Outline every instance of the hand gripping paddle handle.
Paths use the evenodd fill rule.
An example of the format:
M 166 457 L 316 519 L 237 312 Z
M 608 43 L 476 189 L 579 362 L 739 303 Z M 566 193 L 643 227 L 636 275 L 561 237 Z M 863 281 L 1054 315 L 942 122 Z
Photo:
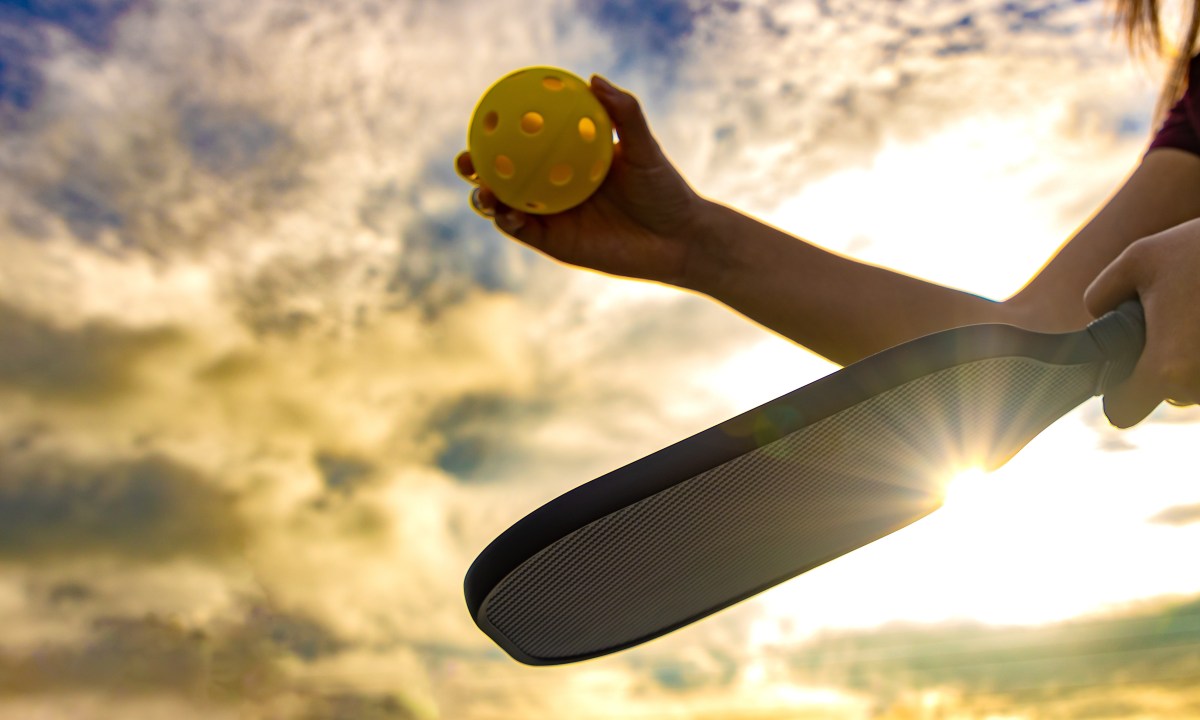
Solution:
M 1108 359 L 1097 380 L 1096 395 L 1101 395 L 1122 382 L 1131 374 L 1139 359 L 1145 343 L 1146 327 L 1143 308 L 1138 300 L 1129 300 L 1089 324 L 1087 328 L 1093 339 Z

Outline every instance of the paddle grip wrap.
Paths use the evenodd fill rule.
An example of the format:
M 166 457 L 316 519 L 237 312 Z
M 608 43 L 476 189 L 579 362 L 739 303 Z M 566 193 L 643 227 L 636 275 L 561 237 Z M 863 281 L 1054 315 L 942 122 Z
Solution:
M 1099 373 L 1095 395 L 1102 395 L 1128 377 L 1133 370 L 1141 354 L 1145 341 L 1146 328 L 1143 308 L 1137 300 L 1130 300 L 1123 303 L 1115 310 L 1109 312 L 1092 322 L 1087 329 L 1094 340 L 1108 359 Z

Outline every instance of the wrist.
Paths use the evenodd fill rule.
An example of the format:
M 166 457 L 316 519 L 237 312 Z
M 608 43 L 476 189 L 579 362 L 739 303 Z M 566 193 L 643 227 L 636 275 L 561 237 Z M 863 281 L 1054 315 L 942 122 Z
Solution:
M 739 266 L 739 260 L 735 257 L 736 245 L 728 228 L 730 220 L 735 214 L 734 210 L 717 202 L 702 198 L 688 231 L 689 236 L 684 239 L 687 251 L 683 277 L 679 283 L 680 287 L 717 298 L 721 295 L 721 288 L 729 282 L 730 276 Z

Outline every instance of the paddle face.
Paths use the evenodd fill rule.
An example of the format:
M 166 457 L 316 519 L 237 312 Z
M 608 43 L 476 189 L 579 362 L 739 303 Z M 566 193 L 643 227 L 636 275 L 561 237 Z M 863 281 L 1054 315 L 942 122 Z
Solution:
M 1097 342 L 1094 331 L 1048 336 L 994 324 L 955 329 L 888 350 L 582 486 L 541 507 L 501 535 L 478 558 L 466 578 L 467 603 L 478 625 L 516 659 L 531 664 L 556 664 L 585 659 L 639 644 L 696 620 L 903 527 L 940 507 L 944 483 L 958 469 L 1002 464 L 1045 427 L 1116 378 L 1110 357 L 1125 340 Z M 1140 338 L 1124 342 L 1140 352 Z M 1131 366 L 1125 348 L 1120 361 Z

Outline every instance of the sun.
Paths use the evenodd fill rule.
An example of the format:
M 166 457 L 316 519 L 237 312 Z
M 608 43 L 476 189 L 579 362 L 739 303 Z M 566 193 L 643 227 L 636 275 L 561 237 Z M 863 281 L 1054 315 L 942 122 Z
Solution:
M 955 508 L 967 506 L 977 506 L 988 497 L 986 482 L 989 475 L 982 467 L 973 466 L 949 472 L 942 486 L 942 502 L 943 508 Z

